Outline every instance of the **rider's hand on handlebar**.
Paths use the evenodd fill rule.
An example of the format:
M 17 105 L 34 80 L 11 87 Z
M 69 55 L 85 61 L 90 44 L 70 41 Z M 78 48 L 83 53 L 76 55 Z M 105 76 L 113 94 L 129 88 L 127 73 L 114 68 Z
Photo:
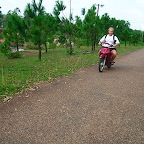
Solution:
M 100 42 L 97 44 L 102 45 L 102 43 Z

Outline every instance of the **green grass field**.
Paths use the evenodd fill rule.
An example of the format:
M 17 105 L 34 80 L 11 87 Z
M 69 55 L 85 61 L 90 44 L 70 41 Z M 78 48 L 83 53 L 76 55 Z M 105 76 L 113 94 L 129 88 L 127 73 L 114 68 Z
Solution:
M 42 81 L 46 81 L 54 79 L 63 76 L 65 76 L 73 74 L 75 70 L 86 67 L 90 66 L 95 63 L 98 62 L 98 58 L 97 54 L 98 50 L 93 53 L 89 54 L 83 54 L 83 51 L 89 50 L 90 52 L 91 48 L 81 47 L 83 48 L 75 48 L 74 51 L 75 51 L 75 55 L 71 56 L 68 55 L 65 48 L 59 48 L 51 50 L 50 49 L 48 53 L 43 53 L 42 57 L 42 61 L 39 61 L 37 55 L 37 51 L 29 51 L 23 52 L 23 57 L 19 59 L 7 59 L 1 52 L 0 55 L 0 100 L 2 100 L 4 96 L 11 96 L 24 90 L 30 87 L 35 83 Z M 118 55 L 119 55 L 135 50 L 142 48 L 142 46 L 133 46 L 129 47 L 119 47 L 118 50 Z

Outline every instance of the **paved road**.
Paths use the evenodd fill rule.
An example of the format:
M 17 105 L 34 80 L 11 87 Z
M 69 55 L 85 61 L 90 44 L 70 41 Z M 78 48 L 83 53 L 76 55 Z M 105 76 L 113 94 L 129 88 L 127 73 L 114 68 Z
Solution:
M 98 72 L 95 66 L 78 71 L 74 76 L 67 77 L 56 80 L 55 82 L 51 84 L 47 83 L 39 84 L 39 89 L 35 91 L 30 91 L 22 95 L 15 98 L 8 103 L 0 104 L 0 144 L 144 144 L 144 49 L 124 55 L 120 57 L 116 60 L 116 65 L 110 70 L 106 69 L 102 74 Z

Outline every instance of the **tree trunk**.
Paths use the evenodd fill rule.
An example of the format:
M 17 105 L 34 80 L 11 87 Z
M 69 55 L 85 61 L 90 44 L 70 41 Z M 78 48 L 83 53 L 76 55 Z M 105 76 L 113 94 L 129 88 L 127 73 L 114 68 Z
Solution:
M 17 53 L 19 51 L 19 47 L 17 43 L 16 49 L 17 47 Z
M 47 44 L 45 44 L 45 51 L 47 54 L 48 51 Z
M 41 60 L 41 45 L 40 40 L 38 44 L 39 54 L 39 60 Z
M 72 44 L 70 44 L 70 55 L 74 54 L 73 53 Z
M 92 52 L 94 49 L 94 45 L 92 43 Z
M 96 34 L 96 30 L 95 28 L 94 39 L 94 45 L 93 43 L 94 47 L 94 52 L 96 49 L 96 44 L 97 38 Z
M 72 33 L 70 33 L 70 55 L 74 54 L 73 53 L 72 42 Z
M 125 48 L 126 46 L 126 40 L 125 42 Z
M 96 42 L 94 42 L 94 52 L 96 49 Z

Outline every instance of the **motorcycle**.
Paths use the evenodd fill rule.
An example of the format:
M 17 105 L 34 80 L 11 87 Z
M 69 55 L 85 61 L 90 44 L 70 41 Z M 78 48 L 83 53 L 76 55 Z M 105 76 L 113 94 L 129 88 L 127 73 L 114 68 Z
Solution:
M 112 68 L 110 67 L 114 64 L 111 62 L 111 52 L 110 48 L 111 48 L 114 46 L 108 43 L 104 43 L 102 46 L 102 47 L 99 52 L 99 60 L 100 58 L 99 63 L 99 72 L 103 72 L 105 66 L 107 66 L 108 68 Z

